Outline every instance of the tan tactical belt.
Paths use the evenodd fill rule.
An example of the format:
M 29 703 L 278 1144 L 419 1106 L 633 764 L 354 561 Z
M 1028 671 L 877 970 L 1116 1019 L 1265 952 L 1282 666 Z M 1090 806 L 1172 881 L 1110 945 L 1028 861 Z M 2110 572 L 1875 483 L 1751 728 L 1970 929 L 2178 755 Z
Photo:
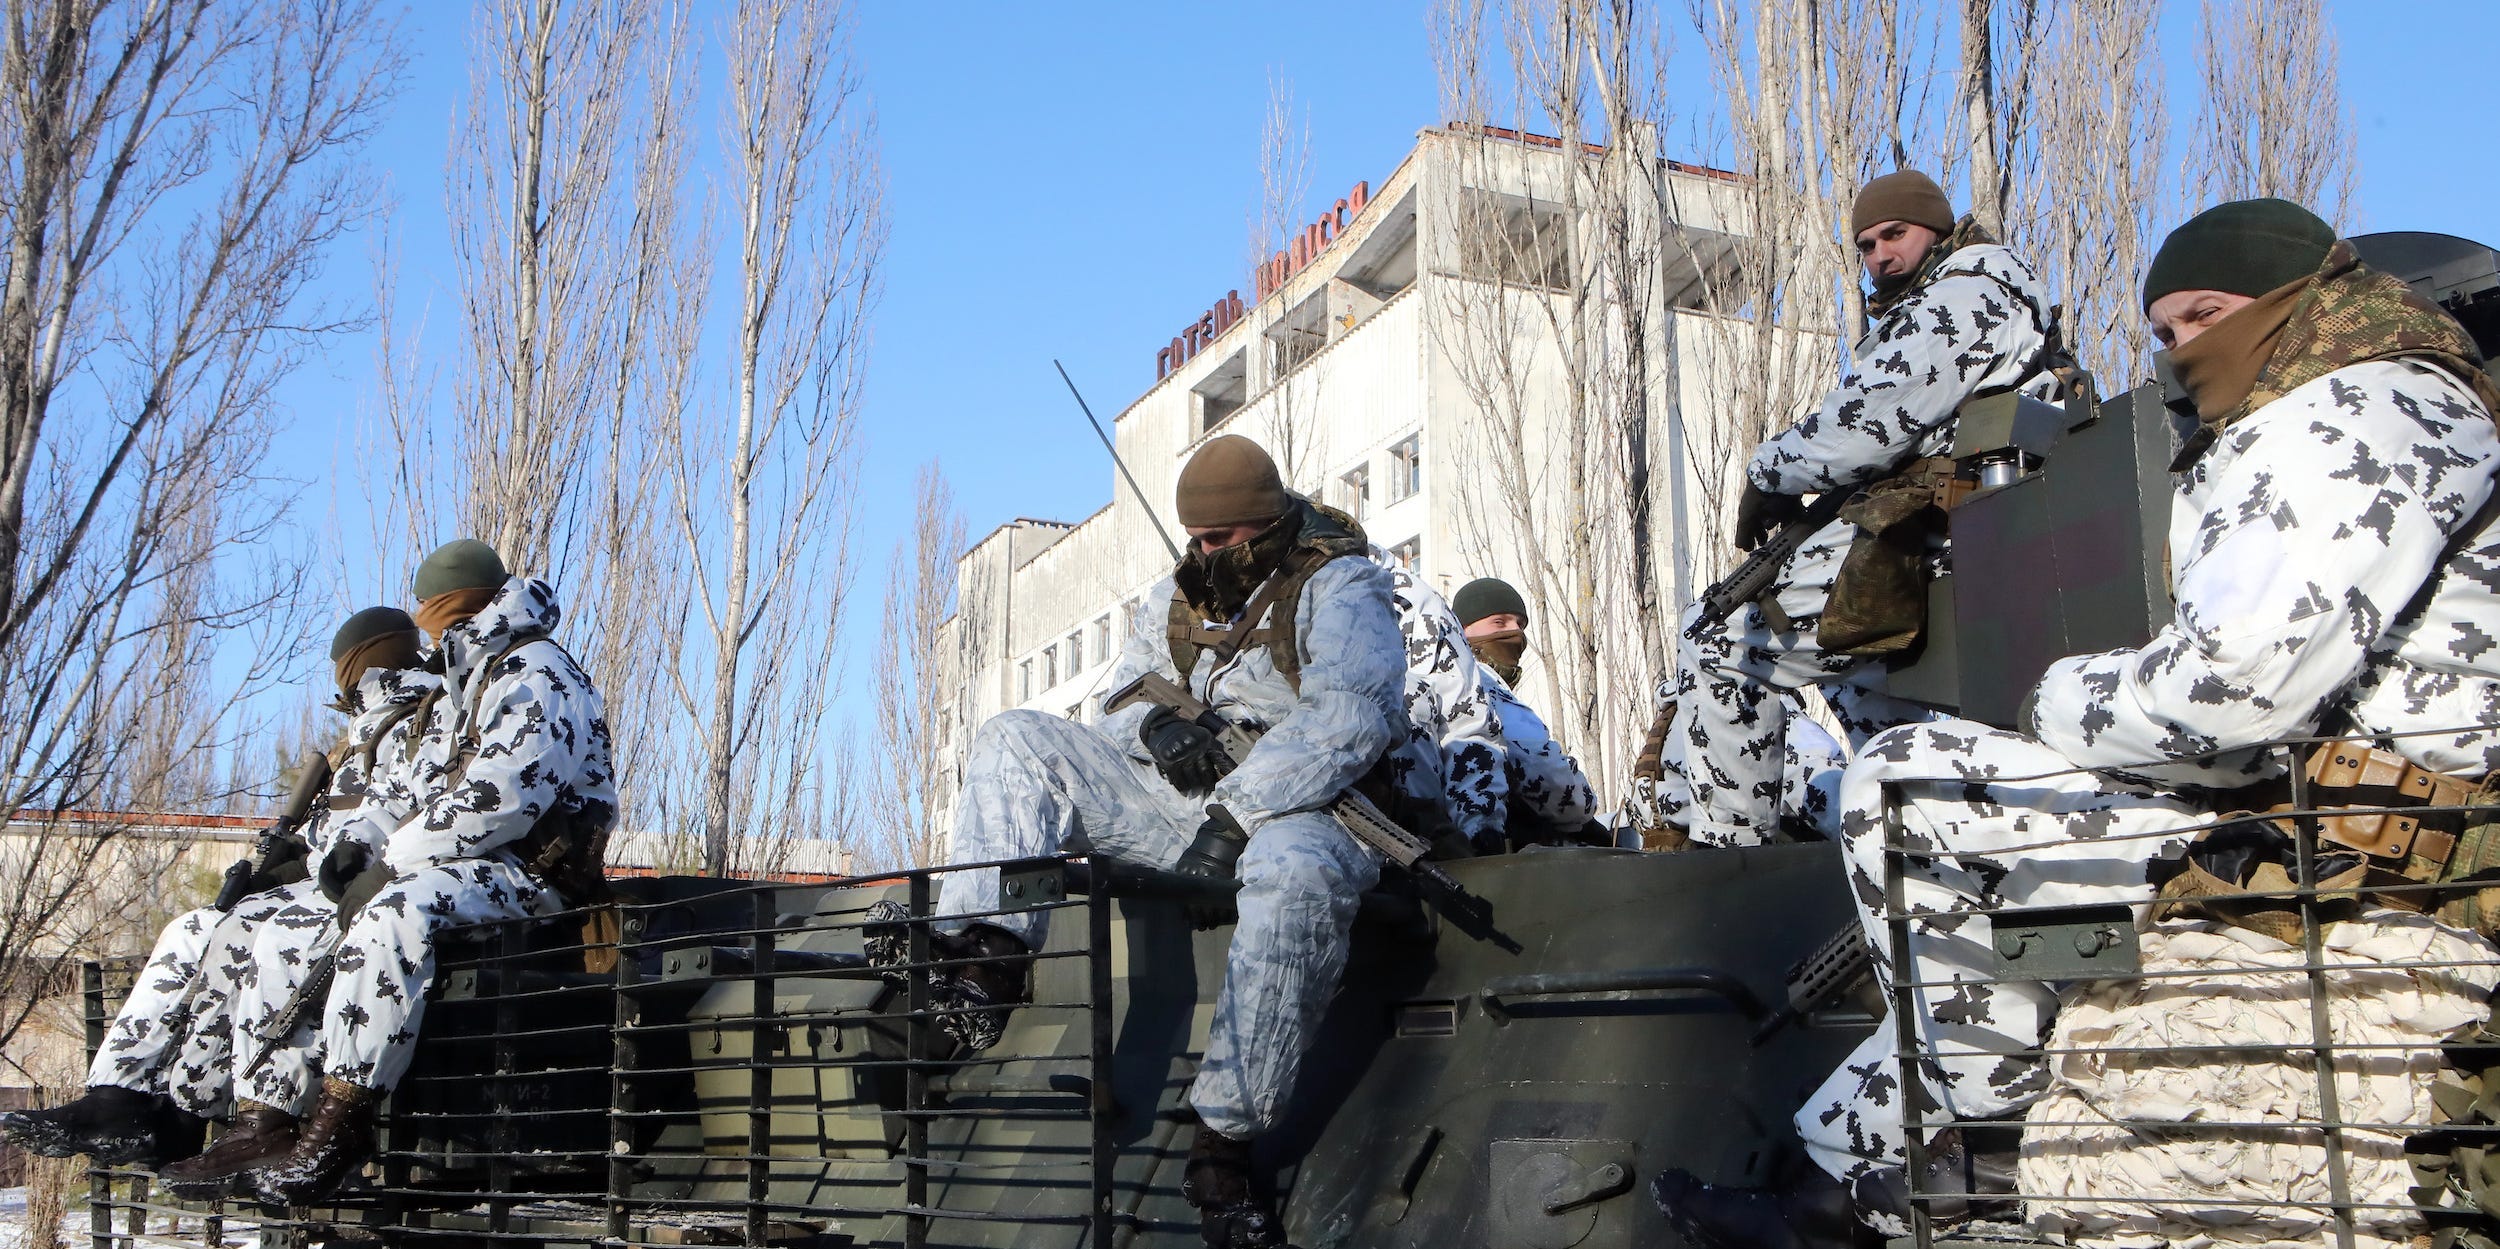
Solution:
M 2397 753 L 2349 740 L 2323 744 L 2311 753 L 2303 770 L 2307 782 L 2306 807 L 2294 804 L 2288 781 L 2271 783 L 2240 792 L 2250 814 L 2272 817 L 2289 832 L 2289 816 L 2304 809 L 2315 814 L 2320 840 L 2379 859 L 2424 863 L 2434 870 L 2446 867 L 2452 859 L 2467 812 L 2485 788 L 2485 778 L 2468 778 L 2430 771 Z
M 2364 902 L 2432 915 L 2445 923 L 2491 935 L 2500 932 L 2500 777 L 2468 778 L 2428 771 L 2397 753 L 2348 740 L 2319 745 L 2305 762 L 2303 802 L 2295 804 L 2288 779 L 2239 790 L 2224 803 L 2215 834 L 2231 826 L 2235 816 L 2266 821 L 2296 837 L 2299 812 L 2314 819 L 2321 843 L 2362 856 L 2329 866 L 2316 885 L 2321 921 L 2350 918 Z M 2192 854 L 2181 872 L 2161 887 L 2156 915 L 2196 913 L 2294 943 L 2301 939 L 2296 883 L 2289 862 L 2255 861 L 2237 881 L 2215 877 Z

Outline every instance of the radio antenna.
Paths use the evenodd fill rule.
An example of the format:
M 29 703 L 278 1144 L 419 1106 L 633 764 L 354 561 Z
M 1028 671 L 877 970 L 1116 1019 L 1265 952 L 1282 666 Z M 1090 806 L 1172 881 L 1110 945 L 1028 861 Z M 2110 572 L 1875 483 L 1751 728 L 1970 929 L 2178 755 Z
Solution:
M 1184 557 L 1180 548 L 1163 528 L 1152 506 L 1117 451 L 1115 445 L 1080 393 L 1062 364 L 1054 358 L 1053 364 L 1106 449 L 1119 473 L 1139 502 L 1158 537 L 1162 539 L 1176 564 Z

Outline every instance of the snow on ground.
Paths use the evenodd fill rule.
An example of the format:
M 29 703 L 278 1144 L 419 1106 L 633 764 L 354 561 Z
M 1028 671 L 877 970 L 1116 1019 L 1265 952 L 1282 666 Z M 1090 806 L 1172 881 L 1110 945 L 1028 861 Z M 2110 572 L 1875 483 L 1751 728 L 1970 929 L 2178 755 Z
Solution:
M 0 1188 L 0 1249 L 60 1249 L 84 1244 L 88 1238 L 88 1214 L 82 1202 L 76 1205 L 64 1215 L 57 1247 L 34 1246 L 27 1238 L 28 1196 L 26 1188 Z M 230 1249 L 257 1249 L 258 1239 L 256 1226 L 229 1220 L 224 1228 L 223 1245 Z M 176 1232 L 168 1233 L 161 1217 L 151 1218 L 148 1230 L 152 1236 L 176 1236 L 193 1245 L 205 1245 L 200 1222 L 186 1218 Z

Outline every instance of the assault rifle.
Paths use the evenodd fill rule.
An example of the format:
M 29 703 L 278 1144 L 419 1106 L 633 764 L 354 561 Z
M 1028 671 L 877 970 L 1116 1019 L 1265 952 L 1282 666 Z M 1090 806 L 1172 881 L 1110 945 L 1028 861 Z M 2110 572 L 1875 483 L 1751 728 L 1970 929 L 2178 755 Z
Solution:
M 1390 820 L 1369 797 L 1348 789 L 1324 807 L 1359 841 L 1411 875 L 1427 897 L 1464 932 L 1513 948 L 1491 925 L 1491 908 L 1481 899 L 1467 892 L 1443 867 L 1426 857 L 1431 848 L 1423 839 Z M 1223 718 L 1177 683 L 1160 674 L 1148 672 L 1109 694 L 1104 703 L 1106 713 L 1140 702 L 1167 708 L 1215 734 L 1218 774 L 1232 772 L 1258 742 L 1259 733 Z
M 1758 1047 L 1788 1025 L 1815 1012 L 1836 1005 L 1874 975 L 1873 957 L 1862 925 L 1853 920 L 1790 968 L 1786 976 L 1786 1002 L 1757 1028 L 1751 1042 Z
M 309 750 L 277 818 L 261 830 L 249 855 L 234 862 L 225 874 L 213 906 L 218 912 L 231 912 L 245 896 L 264 888 L 280 865 L 303 857 L 304 848 L 299 832 L 314 803 L 327 788 L 333 770 L 327 753 L 317 750 Z
M 1699 612 L 1692 628 L 1697 631 L 1714 630 L 1739 608 L 1761 599 L 1780 571 L 1811 536 L 1832 523 L 1856 492 L 1848 488 L 1826 491 L 1803 509 L 1799 516 L 1756 547 L 1743 562 L 1701 594 Z

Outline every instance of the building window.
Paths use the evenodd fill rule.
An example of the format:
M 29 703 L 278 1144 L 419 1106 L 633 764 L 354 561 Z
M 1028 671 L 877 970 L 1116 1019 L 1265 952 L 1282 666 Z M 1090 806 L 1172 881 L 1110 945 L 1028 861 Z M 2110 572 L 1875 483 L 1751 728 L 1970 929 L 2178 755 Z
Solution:
M 1112 618 L 1107 613 L 1095 621 L 1093 626 L 1094 644 L 1098 662 L 1109 660 L 1112 656 Z
M 1034 663 L 1029 659 L 1020 663 L 1020 684 L 1019 701 L 1030 700 L 1034 694 Z
M 1419 536 L 1397 544 L 1389 549 L 1389 553 L 1400 569 L 1413 576 L 1420 577 L 1421 540 Z
M 1208 372 L 1191 390 L 1191 403 L 1196 413 L 1196 432 L 1202 434 L 1216 427 L 1242 407 L 1247 397 L 1247 350 L 1235 352 Z
M 1060 680 L 1058 649 L 1054 646 L 1045 648 L 1042 655 L 1043 667 L 1042 688 L 1046 690 L 1056 686 Z
M 1342 475 L 1339 482 L 1339 508 L 1358 519 L 1367 518 L 1370 512 L 1371 495 L 1370 484 L 1370 467 L 1367 461 Z
M 1328 321 L 1326 311 L 1326 291 L 1322 290 L 1311 295 L 1300 304 L 1284 313 L 1265 332 L 1269 365 L 1267 380 L 1271 384 L 1281 379 L 1312 357 L 1328 340 Z
M 1064 717 L 1072 721 L 1083 721 L 1083 703 L 1069 706 L 1066 710 Z
M 1517 285 L 1564 289 L 1572 283 L 1568 225 L 1563 212 L 1525 199 L 1472 188 L 1463 190 L 1460 205 L 1461 267 L 1468 277 Z
M 1418 494 L 1422 485 L 1422 463 L 1420 453 L 1420 434 L 1412 435 L 1393 446 L 1389 453 L 1391 468 L 1389 487 L 1389 502 L 1397 502 Z
M 1136 627 L 1136 622 L 1140 607 L 1140 599 L 1132 597 L 1124 601 L 1119 614 L 1122 641 L 1126 641 L 1130 631 Z
M 1069 636 L 1066 642 L 1066 648 L 1068 656 L 1068 671 L 1071 678 L 1086 667 L 1083 631 L 1079 630 Z

